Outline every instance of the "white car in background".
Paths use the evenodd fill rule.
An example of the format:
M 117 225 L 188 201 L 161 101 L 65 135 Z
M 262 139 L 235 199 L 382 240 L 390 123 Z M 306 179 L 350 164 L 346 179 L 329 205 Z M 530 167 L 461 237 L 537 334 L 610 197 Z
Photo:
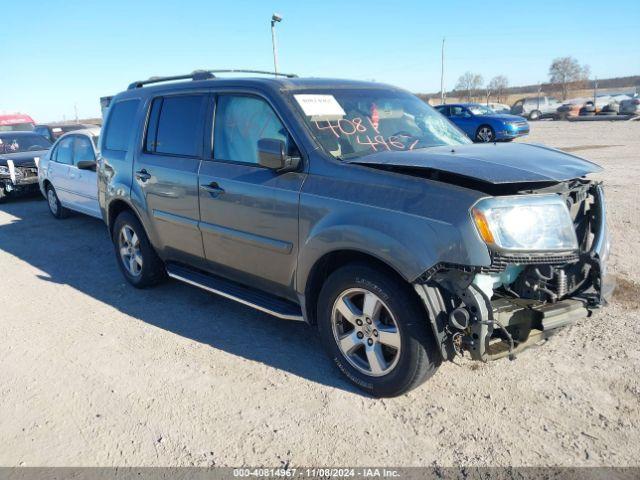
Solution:
M 508 105 L 499 103 L 495 103 L 489 102 L 491 103 L 487 103 L 487 106 L 492 109 L 495 113 L 500 114 L 510 114 L 512 108 Z
M 47 200 L 51 213 L 57 218 L 65 218 L 71 210 L 95 217 L 102 218 L 98 203 L 97 192 L 96 161 L 98 152 L 97 148 L 100 132 L 100 128 L 88 128 L 67 133 L 59 138 L 44 157 L 40 159 L 38 170 L 38 177 L 40 190 Z

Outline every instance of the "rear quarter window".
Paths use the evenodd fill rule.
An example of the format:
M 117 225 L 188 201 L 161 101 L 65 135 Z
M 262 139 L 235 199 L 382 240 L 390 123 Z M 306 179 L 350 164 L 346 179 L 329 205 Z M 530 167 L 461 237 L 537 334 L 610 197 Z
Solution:
M 128 100 L 119 102 L 111 106 L 111 111 L 109 117 L 104 140 L 104 148 L 108 150 L 125 151 L 128 149 L 129 143 L 134 130 L 134 122 L 140 101 L 136 99 L 134 100 Z

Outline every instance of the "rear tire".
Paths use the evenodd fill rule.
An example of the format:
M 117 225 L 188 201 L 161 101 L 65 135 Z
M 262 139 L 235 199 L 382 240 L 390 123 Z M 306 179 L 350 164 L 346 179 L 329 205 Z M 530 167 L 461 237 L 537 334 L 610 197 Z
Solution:
M 539 119 L 541 115 L 541 112 L 538 110 L 533 110 L 529 115 L 529 120 L 530 120 L 534 121 Z
M 61 205 L 60 201 L 54 188 L 50 183 L 46 189 L 47 196 L 47 200 L 50 212 L 55 218 L 59 219 L 63 219 L 69 216 L 70 211 Z
M 391 397 L 403 394 L 423 383 L 435 373 L 442 361 L 429 328 L 427 315 L 419 300 L 408 284 L 365 264 L 355 263 L 344 266 L 331 274 L 322 287 L 318 302 L 318 326 L 323 344 L 337 366 L 353 384 L 375 397 Z
M 117 262 L 120 269 L 127 281 L 136 288 L 146 288 L 162 282 L 166 277 L 166 270 L 164 264 L 157 254 L 149 241 L 145 231 L 137 217 L 130 212 L 124 211 L 118 215 L 114 223 L 112 238 Z

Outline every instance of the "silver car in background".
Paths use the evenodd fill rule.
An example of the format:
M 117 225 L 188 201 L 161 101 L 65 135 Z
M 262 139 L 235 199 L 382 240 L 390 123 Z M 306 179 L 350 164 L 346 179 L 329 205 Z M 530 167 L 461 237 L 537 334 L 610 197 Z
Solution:
M 634 98 L 626 99 L 619 102 L 619 115 L 640 115 L 640 98 L 636 95 Z
M 539 96 L 538 97 L 522 98 L 514 103 L 511 108 L 511 114 L 522 116 L 530 120 L 535 120 L 546 117 L 549 118 L 554 116 L 558 107 L 562 106 L 554 97 Z
M 97 194 L 96 160 L 98 153 L 97 147 L 100 133 L 100 127 L 72 131 L 61 136 L 47 153 L 40 161 L 38 171 L 38 182 L 42 193 L 48 201 L 49 208 L 53 216 L 59 219 L 66 217 L 71 210 L 86 214 L 98 218 L 102 218 L 98 203 Z

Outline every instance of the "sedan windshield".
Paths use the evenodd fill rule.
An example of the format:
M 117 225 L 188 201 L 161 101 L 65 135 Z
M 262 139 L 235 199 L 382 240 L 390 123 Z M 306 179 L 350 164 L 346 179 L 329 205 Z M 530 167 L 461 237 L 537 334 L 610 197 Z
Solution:
M 37 134 L 17 135 L 4 134 L 0 136 L 0 154 L 7 154 L 31 151 L 47 150 L 51 147 L 51 143 L 45 138 Z
M 474 105 L 469 105 L 468 108 L 474 115 L 494 115 L 495 113 L 491 108 L 478 104 L 472 104 Z
M 312 92 L 308 91 L 294 93 L 293 97 L 302 111 L 307 124 L 318 141 L 326 151 L 336 158 L 345 159 L 358 157 L 382 151 L 401 151 L 447 145 L 457 145 L 471 143 L 465 134 L 420 99 L 408 93 L 387 89 L 325 89 Z

